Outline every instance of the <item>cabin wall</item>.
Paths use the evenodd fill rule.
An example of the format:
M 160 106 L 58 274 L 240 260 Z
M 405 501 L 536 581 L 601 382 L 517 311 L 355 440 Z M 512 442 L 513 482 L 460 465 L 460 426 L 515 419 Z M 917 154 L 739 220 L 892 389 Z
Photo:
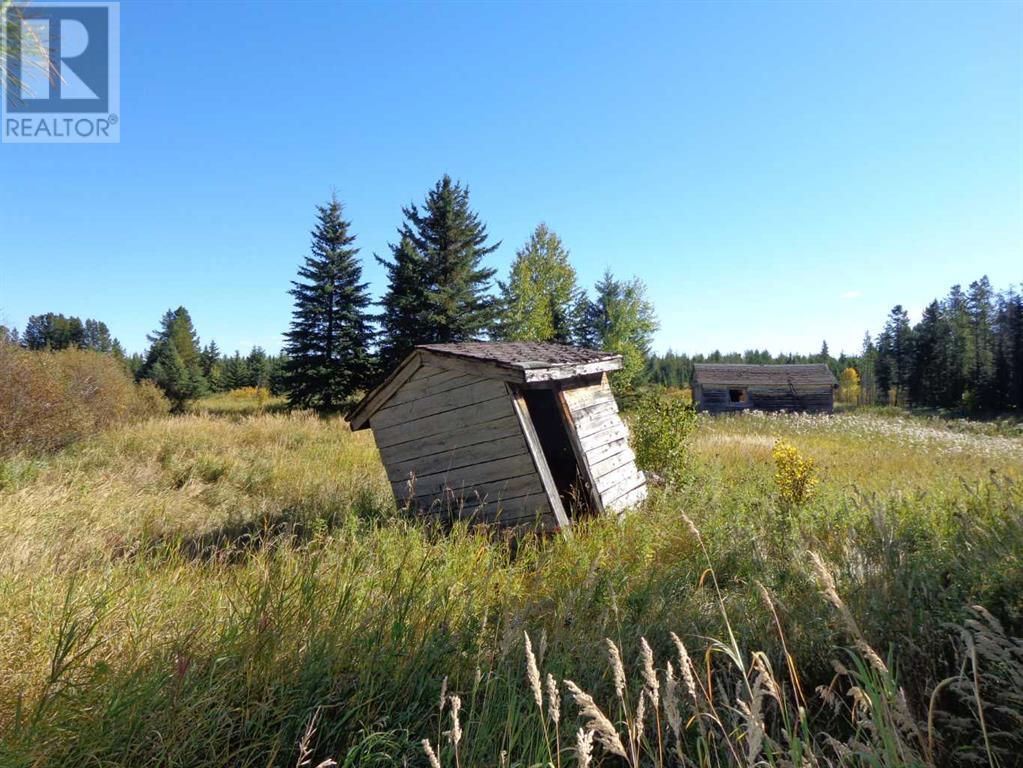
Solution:
M 538 513 L 553 527 L 553 514 L 504 383 L 460 371 L 424 365 L 369 420 L 398 505 L 415 509 L 420 514 L 444 517 L 471 517 L 474 521 L 513 524 L 533 521 Z
M 639 502 L 646 497 L 646 480 L 644 474 L 635 466 L 635 456 L 628 442 L 628 429 L 619 414 L 617 405 L 606 376 L 602 375 L 597 381 L 589 384 L 564 388 L 559 395 L 569 415 L 574 439 L 585 460 L 586 469 L 595 486 L 601 508 L 608 511 L 620 511 Z
M 703 394 L 702 386 L 695 382 L 691 382 L 690 386 L 692 402 L 697 411 L 701 409 Z
M 738 383 L 730 386 L 699 385 L 701 396 L 697 404 L 699 410 L 711 413 L 731 412 L 745 410 L 819 412 L 833 412 L 833 387 L 824 385 L 812 387 L 801 386 L 797 391 L 789 387 L 744 387 Z M 737 389 L 744 388 L 747 393 L 747 402 L 739 403 L 730 403 L 729 388 Z

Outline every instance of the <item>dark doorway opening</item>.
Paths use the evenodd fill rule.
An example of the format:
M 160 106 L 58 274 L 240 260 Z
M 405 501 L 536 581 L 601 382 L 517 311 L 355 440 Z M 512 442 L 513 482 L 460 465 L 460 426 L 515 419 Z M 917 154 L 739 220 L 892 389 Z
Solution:
M 732 403 L 745 403 L 747 400 L 747 394 L 745 389 L 729 389 L 729 401 Z
M 522 390 L 528 411 L 566 514 L 571 519 L 591 511 L 591 504 L 584 474 L 580 468 L 554 389 Z

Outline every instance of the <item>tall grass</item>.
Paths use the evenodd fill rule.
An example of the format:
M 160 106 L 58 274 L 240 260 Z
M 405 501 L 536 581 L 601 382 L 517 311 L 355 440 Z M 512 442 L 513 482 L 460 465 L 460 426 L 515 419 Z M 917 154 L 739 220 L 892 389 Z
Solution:
M 806 551 L 818 551 L 863 641 L 883 661 L 924 735 L 933 691 L 939 688 L 933 724 L 935 764 L 953 765 L 966 754 L 986 760 L 985 739 L 970 711 L 984 712 L 992 755 L 1011 743 L 1015 693 L 1000 670 L 1011 670 L 1023 591 L 1020 464 L 987 452 L 933 453 L 934 441 L 895 435 L 864 442 L 854 426 L 841 421 L 809 426 L 795 419 L 700 421 L 694 441 L 693 483 L 661 492 L 624 520 L 594 519 L 579 525 L 570 539 L 542 536 L 510 540 L 457 526 L 446 534 L 398 516 L 370 436 L 309 415 L 261 415 L 245 417 L 179 416 L 113 428 L 51 457 L 17 456 L 7 462 L 18 469 L 0 495 L 0 763 L 12 765 L 315 765 L 329 758 L 352 765 L 428 764 L 420 741 L 429 737 L 440 761 L 452 761 L 450 695 L 460 696 L 460 766 L 547 762 L 574 765 L 578 709 L 565 697 L 569 679 L 605 710 L 620 698 L 601 649 L 611 640 L 649 688 L 644 637 L 661 687 L 657 708 L 647 697 L 641 762 L 669 757 L 674 747 L 665 678 L 669 658 L 679 687 L 686 689 L 672 630 L 688 650 L 701 682 L 738 709 L 765 665 L 793 708 L 797 678 L 805 712 L 790 722 L 820 748 L 828 735 L 844 743 L 856 735 L 847 694 L 857 674 L 877 676 L 834 607 L 820 597 L 820 578 Z M 780 516 L 770 449 L 782 436 L 818 462 L 821 484 L 808 503 Z M 712 699 L 742 764 L 750 744 L 737 730 L 749 718 Z M 537 719 L 536 691 L 523 673 L 524 631 L 530 634 L 547 720 Z M 764 687 L 765 756 L 786 722 Z M 970 605 L 982 605 L 1001 626 L 1000 641 L 979 639 Z M 845 668 L 837 714 L 817 690 L 833 684 L 836 658 Z M 969 697 L 972 677 L 965 631 L 975 647 L 981 703 Z M 684 712 L 687 749 L 698 749 L 700 722 Z M 547 674 L 559 692 L 560 726 L 550 720 Z M 723 734 L 712 739 L 716 764 L 733 762 Z M 897 453 L 887 465 L 873 460 L 882 438 Z M 641 696 L 631 687 L 626 695 L 633 722 Z M 629 752 L 624 715 L 610 716 Z M 591 745 L 593 766 L 606 758 L 600 743 Z M 898 690 L 876 679 L 885 697 Z
M 261 413 L 282 412 L 286 410 L 287 398 L 279 395 L 273 395 L 268 389 L 261 387 L 243 387 L 208 396 L 188 403 L 189 412 L 218 416 L 240 417 Z

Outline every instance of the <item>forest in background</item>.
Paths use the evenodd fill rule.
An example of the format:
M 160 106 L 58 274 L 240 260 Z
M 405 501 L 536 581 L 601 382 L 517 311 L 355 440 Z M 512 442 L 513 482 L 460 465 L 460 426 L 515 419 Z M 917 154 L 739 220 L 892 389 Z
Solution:
M 877 335 L 865 334 L 860 354 L 831 356 L 826 341 L 818 354 L 771 354 L 768 350 L 690 355 L 669 351 L 663 355 L 650 355 L 647 370 L 650 381 L 669 387 L 688 387 L 695 363 L 789 364 L 796 363 L 826 363 L 840 383 L 840 399 L 859 404 L 882 404 L 964 410 L 970 412 L 1000 412 L 1023 409 L 1023 295 L 1013 285 L 1002 291 L 994 290 L 985 275 L 963 290 L 959 284 L 952 287 L 946 297 L 930 302 L 918 323 L 912 324 L 903 305 L 894 306 Z
M 422 204 L 403 207 L 397 242 L 389 245 L 390 258 L 373 256 L 386 270 L 388 284 L 379 303 L 371 300 L 351 227 L 336 196 L 318 208 L 310 249 L 289 292 L 294 300 L 293 319 L 280 355 L 259 348 L 227 355 L 212 340 L 203 345 L 186 307 L 165 311 L 145 353 L 127 354 L 104 322 L 50 312 L 30 317 L 23 331 L 0 326 L 0 341 L 35 350 L 85 349 L 112 355 L 122 361 L 137 381 L 153 381 L 179 411 L 191 400 L 213 393 L 253 386 L 288 398 L 290 406 L 327 412 L 343 410 L 393 368 L 417 344 L 477 340 L 550 341 L 608 350 L 623 355 L 623 370 L 613 376 L 613 385 L 622 394 L 649 384 L 675 388 L 688 387 L 695 363 L 825 363 L 838 379 L 840 402 L 938 408 L 974 413 L 1001 413 L 1023 409 L 1023 296 L 1015 286 L 996 291 L 985 276 L 930 303 L 915 325 L 902 305 L 895 305 L 876 333 L 866 333 L 859 354 L 832 356 L 825 341 L 817 354 L 772 354 L 766 350 L 709 354 L 653 353 L 650 346 L 659 321 L 640 278 L 621 279 L 607 270 L 590 292 L 580 286 L 567 248 L 555 231 L 541 222 L 518 250 L 505 281 L 485 261 L 502 243 L 491 242 L 484 223 L 470 205 L 469 188 L 445 175 L 427 193 Z

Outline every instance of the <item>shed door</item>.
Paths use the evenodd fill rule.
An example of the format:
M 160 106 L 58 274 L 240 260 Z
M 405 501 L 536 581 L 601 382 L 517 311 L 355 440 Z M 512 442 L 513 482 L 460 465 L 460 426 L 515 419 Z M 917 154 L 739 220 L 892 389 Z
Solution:
M 592 511 L 592 504 L 586 486 L 585 474 L 580 465 L 567 430 L 557 398 L 557 391 L 550 389 L 522 390 L 529 414 L 563 506 L 570 519 Z

